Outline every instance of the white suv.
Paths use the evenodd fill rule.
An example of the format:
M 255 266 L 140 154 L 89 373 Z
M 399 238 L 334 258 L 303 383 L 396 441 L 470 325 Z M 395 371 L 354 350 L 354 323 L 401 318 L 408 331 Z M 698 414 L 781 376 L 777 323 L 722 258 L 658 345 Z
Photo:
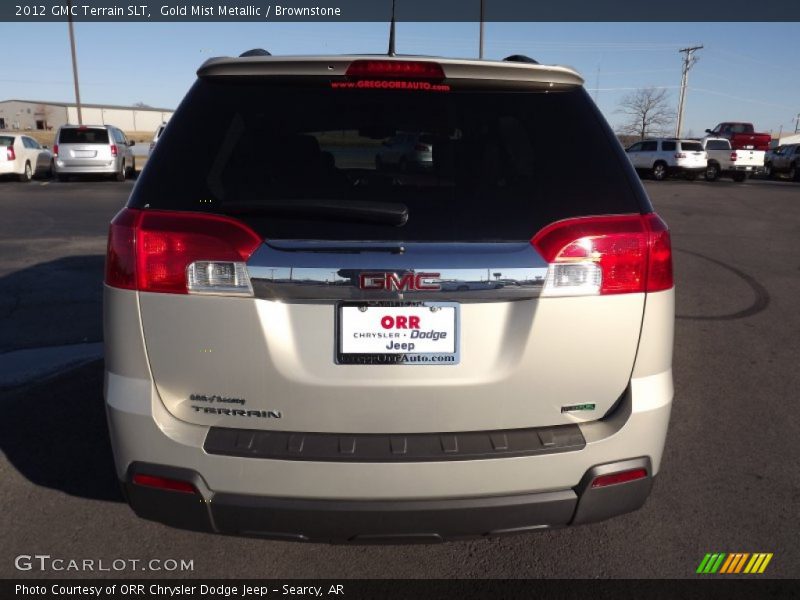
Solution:
M 707 155 L 699 141 L 693 140 L 682 140 L 672 138 L 668 139 L 661 139 L 645 140 L 634 144 L 627 149 L 628 156 L 637 172 L 650 174 L 656 180 L 661 181 L 670 175 L 681 174 L 688 179 L 694 179 L 706 169 L 707 163 Z

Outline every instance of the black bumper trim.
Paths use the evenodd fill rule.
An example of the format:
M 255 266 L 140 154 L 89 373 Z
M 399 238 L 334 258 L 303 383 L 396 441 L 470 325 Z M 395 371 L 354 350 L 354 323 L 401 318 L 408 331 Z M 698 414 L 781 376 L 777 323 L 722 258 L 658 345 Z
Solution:
M 193 471 L 160 465 L 133 463 L 123 484 L 127 499 L 138 516 L 179 528 L 288 541 L 343 543 L 427 543 L 487 536 L 509 535 L 541 529 L 593 522 L 635 510 L 643 505 L 650 491 L 653 479 L 648 457 L 597 466 L 589 470 L 576 488 L 547 492 L 484 497 L 426 500 L 360 500 L 296 499 L 213 492 L 206 485 L 202 477 Z M 131 483 L 135 473 L 150 474 L 192 482 L 198 491 L 195 495 L 141 487 Z M 599 488 L 590 488 L 595 476 L 644 466 L 649 474 L 645 479 Z
M 403 462 L 493 459 L 555 453 L 582 450 L 586 443 L 578 424 L 506 430 L 439 433 L 387 434 L 314 433 L 270 431 L 210 427 L 204 443 L 204 450 L 210 454 L 255 458 L 286 460 L 351 462 Z

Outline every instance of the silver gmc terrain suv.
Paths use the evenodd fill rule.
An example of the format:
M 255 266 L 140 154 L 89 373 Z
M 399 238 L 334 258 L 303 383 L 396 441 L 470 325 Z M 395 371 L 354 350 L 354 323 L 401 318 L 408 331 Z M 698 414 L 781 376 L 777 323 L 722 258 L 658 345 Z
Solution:
M 674 307 L 671 247 L 667 226 L 655 213 L 622 148 L 572 70 L 519 57 L 498 61 L 372 56 L 273 57 L 262 51 L 247 57 L 210 59 L 177 110 L 123 209 L 110 225 L 105 284 L 106 402 L 117 472 L 133 511 L 144 518 L 195 530 L 290 540 L 342 542 L 420 542 L 511 533 L 597 521 L 641 508 L 659 470 L 673 395 L 671 365 Z M 401 169 L 399 162 L 375 161 L 399 134 L 424 139 L 431 162 L 423 169 Z M 560 149 L 580 140 L 585 161 L 577 172 Z

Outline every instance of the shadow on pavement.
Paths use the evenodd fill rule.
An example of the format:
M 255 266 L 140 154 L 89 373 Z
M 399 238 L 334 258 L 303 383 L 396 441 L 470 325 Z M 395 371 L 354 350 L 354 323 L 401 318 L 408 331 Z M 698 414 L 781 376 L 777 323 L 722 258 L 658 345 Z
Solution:
M 59 490 L 70 495 L 105 501 L 123 501 L 116 478 L 109 438 L 102 392 L 103 380 L 103 362 L 97 361 L 73 371 L 25 388 L 3 393 L 0 402 L 4 417 L 0 421 L 0 448 L 9 463 L 22 475 L 34 484 Z
M 81 255 L 66 257 L 34 265 L 11 273 L 0 279 L 0 353 L 19 349 L 102 341 L 102 287 L 105 257 L 101 255 Z

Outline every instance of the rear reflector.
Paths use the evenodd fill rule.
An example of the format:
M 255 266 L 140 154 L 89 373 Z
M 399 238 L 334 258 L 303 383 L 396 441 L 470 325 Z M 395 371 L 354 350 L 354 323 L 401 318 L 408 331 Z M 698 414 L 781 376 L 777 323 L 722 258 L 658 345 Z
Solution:
M 531 242 L 544 259 L 550 264 L 542 295 L 547 296 L 568 296 L 652 292 L 669 289 L 673 286 L 671 243 L 667 226 L 655 213 L 644 215 L 628 215 L 575 218 L 553 223 L 536 234 Z
M 594 488 L 604 487 L 608 486 L 632 481 L 648 477 L 646 469 L 640 468 L 596 477 L 592 482 L 591 487 Z
M 222 216 L 200 213 L 182 213 L 166 211 L 129 209 L 125 208 L 115 217 L 110 226 L 106 267 L 106 282 L 109 286 L 142 291 L 185 294 L 189 293 L 253 295 L 246 269 L 245 262 L 262 242 L 261 238 L 247 226 L 237 220 Z
M 377 60 L 355 60 L 349 66 L 345 75 L 350 78 L 407 79 L 443 80 L 445 75 L 441 65 L 435 62 L 421 61 Z
M 142 474 L 135 474 L 131 482 L 136 485 L 170 491 L 193 494 L 197 493 L 196 487 L 190 483 L 182 481 L 155 476 Z

